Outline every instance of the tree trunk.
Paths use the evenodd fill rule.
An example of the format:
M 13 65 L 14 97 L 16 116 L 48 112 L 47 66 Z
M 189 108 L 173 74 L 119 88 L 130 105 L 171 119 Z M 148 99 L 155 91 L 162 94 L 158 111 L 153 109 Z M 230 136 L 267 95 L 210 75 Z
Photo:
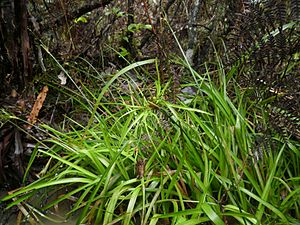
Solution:
M 0 59 L 1 66 L 0 73 L 0 79 L 1 83 L 0 90 L 1 94 L 5 94 L 10 93 L 11 89 L 15 89 L 20 92 L 24 89 L 26 81 L 28 81 L 30 76 L 30 68 L 29 55 L 30 45 L 28 32 L 27 27 L 28 18 L 27 9 L 27 0 L 2 0 L 0 3 Z

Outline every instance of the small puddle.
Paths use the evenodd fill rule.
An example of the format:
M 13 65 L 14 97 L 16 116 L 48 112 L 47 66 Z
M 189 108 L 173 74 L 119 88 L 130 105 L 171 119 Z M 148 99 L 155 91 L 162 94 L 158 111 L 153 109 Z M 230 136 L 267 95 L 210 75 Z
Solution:
M 46 216 L 58 222 L 54 222 L 42 217 L 43 216 L 38 216 L 39 222 L 34 222 L 36 223 L 30 222 L 28 218 L 27 220 L 24 216 L 24 210 L 22 214 L 22 206 L 18 207 L 14 207 L 10 209 L 6 210 L 4 210 L 6 206 L 4 203 L 0 203 L 0 225 L 33 225 L 31 224 L 40 225 L 55 225 L 60 224 L 71 225 L 75 225 L 76 223 L 76 215 L 71 217 L 71 218 L 66 219 L 66 215 L 69 211 L 71 202 L 67 201 L 60 203 L 58 207 L 56 207 L 56 210 L 52 210 L 46 213 Z M 2 191 L 1 193 L 0 191 L 0 198 L 4 197 L 7 193 Z M 18 216 L 22 216 L 21 219 L 18 219 Z

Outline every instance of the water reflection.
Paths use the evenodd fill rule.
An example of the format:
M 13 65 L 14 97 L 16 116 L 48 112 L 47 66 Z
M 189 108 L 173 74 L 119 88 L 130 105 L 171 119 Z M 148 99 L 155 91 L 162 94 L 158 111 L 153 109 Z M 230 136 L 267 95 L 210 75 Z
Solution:
M 55 225 L 60 224 L 71 225 L 75 225 L 76 223 L 76 215 L 72 216 L 71 218 L 67 218 L 67 214 L 70 210 L 70 209 L 72 202 L 68 201 L 65 201 L 54 207 L 56 209 L 49 210 L 45 212 L 46 216 L 50 218 L 50 219 L 55 221 L 51 221 L 36 214 L 38 218 L 39 222 L 34 221 L 24 217 L 24 214 L 20 211 L 21 206 L 20 204 L 20 207 L 14 207 L 7 210 L 5 210 L 6 204 L 7 203 L 0 203 L 0 225 L 33 225 L 31 224 L 38 225 Z M 6 195 L 6 192 L 0 192 L 0 199 Z M 58 222 L 53 222 L 56 221 Z

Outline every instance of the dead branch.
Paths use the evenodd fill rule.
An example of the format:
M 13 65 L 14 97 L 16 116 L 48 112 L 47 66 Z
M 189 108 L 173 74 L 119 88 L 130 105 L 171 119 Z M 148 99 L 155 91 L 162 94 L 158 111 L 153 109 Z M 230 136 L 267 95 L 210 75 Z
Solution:
M 66 21 L 67 20 L 72 20 L 81 16 L 98 8 L 103 8 L 112 2 L 114 1 L 112 0 L 103 0 L 101 1 L 94 1 L 77 9 L 73 10 L 75 11 L 71 11 L 66 15 L 67 16 L 63 15 L 60 17 L 47 23 L 42 25 L 41 28 L 42 31 L 47 30 L 54 25 L 59 26 L 63 25 Z

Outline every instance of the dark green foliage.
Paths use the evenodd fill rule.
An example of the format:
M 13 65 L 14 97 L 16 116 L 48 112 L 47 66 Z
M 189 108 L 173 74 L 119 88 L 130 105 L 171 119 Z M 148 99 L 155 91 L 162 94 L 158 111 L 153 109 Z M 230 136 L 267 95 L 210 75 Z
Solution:
M 295 136 L 299 138 L 299 121 L 295 118 L 299 118 L 299 114 L 298 109 L 300 108 L 299 99 L 300 86 L 299 85 L 299 70 L 296 65 L 299 61 L 299 24 L 298 20 L 299 10 L 299 1 L 292 1 L 268 0 L 257 3 L 247 3 L 243 11 L 236 13 L 236 17 L 228 43 L 230 51 L 230 64 L 237 61 L 242 71 L 238 80 L 243 87 L 254 89 L 257 103 L 261 103 L 265 109 L 269 114 L 270 123 L 276 131 L 280 131 L 284 136 L 289 135 Z
M 291 0 L 291 14 L 293 19 L 295 20 L 299 20 L 300 16 L 300 1 L 298 0 Z

